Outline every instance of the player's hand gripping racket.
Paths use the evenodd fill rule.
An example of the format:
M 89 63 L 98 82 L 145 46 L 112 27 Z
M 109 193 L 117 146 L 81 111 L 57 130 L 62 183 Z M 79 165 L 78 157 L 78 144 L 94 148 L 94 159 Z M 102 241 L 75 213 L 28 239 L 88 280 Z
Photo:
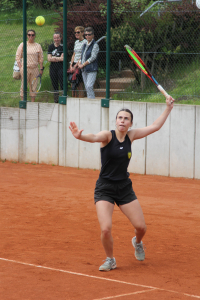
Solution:
M 40 73 L 38 76 L 33 79 L 32 84 L 32 91 L 35 92 L 39 92 L 39 91 L 41 87 L 41 79 L 42 75 Z
M 154 83 L 162 94 L 167 98 L 169 96 L 167 92 L 164 89 L 156 80 L 152 74 L 150 72 L 145 64 L 142 60 L 137 54 L 130 46 L 126 45 L 124 46 L 129 56 L 134 62 L 139 69 Z

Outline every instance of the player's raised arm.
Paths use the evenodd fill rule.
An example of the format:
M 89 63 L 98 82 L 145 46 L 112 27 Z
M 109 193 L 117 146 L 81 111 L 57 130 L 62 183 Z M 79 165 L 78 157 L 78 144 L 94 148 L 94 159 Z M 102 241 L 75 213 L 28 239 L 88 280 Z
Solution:
M 84 135 L 82 134 L 83 130 L 84 129 L 79 130 L 75 122 L 70 122 L 70 124 L 69 129 L 70 129 L 72 133 L 75 138 L 80 140 L 92 143 L 98 142 L 101 143 L 105 143 L 107 144 L 110 139 L 111 133 L 108 131 L 102 131 L 96 134 L 92 134 L 92 133 Z
M 173 104 L 175 100 L 170 96 L 169 95 L 166 99 L 166 102 L 167 106 L 165 110 L 151 125 L 147 126 L 147 127 L 130 130 L 128 134 L 131 141 L 145 137 L 157 131 L 162 127 L 170 113 L 173 107 Z

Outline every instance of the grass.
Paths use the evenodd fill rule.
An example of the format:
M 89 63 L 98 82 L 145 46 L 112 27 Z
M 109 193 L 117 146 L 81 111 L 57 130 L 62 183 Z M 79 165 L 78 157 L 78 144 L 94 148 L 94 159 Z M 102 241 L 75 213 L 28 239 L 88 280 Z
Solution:
M 56 12 L 52 10 L 47 10 L 33 7 L 27 10 L 27 25 L 30 26 L 35 24 L 35 18 L 38 16 L 43 16 L 45 19 L 45 24 L 48 25 L 53 25 L 54 21 L 55 23 L 55 17 L 56 19 L 59 15 L 58 12 Z M 4 24 L 15 25 L 22 25 L 23 16 L 23 12 L 22 10 L 10 11 L 9 9 L 1 12 L 0 10 L 0 23 Z
M 1 46 L 0 53 L 0 63 L 1 67 L 0 80 L 0 91 L 4 91 L 0 93 L 0 106 L 7 106 L 18 107 L 20 99 L 19 93 L 21 82 L 20 80 L 16 80 L 12 78 L 13 68 L 17 48 L 23 39 L 23 29 L 21 24 L 5 24 L 0 23 Z M 36 24 L 32 24 L 31 27 L 27 26 L 29 28 L 36 30 L 36 37 L 35 41 L 41 44 L 48 40 L 48 44 L 52 43 L 53 38 L 52 38 L 55 26 L 51 25 L 45 25 L 41 27 L 37 26 Z M 52 90 L 51 83 L 47 66 L 44 71 L 43 82 L 43 86 L 41 90 Z M 44 61 L 47 61 L 47 51 L 44 50 Z M 44 93 L 41 93 L 38 98 L 39 99 L 44 97 Z M 53 102 L 53 96 L 48 94 L 48 96 Z
M 23 24 L 22 26 L 23 12 L 19 11 L 12 12 L 6 11 L 0 13 L 0 34 L 1 38 L 0 59 L 1 70 L 0 77 L 0 106 L 4 106 L 19 107 L 20 96 L 19 93 L 21 82 L 20 80 L 16 80 L 12 77 L 16 51 L 18 46 L 23 40 Z M 49 44 L 53 42 L 53 35 L 55 27 L 55 18 L 59 16 L 59 14 L 52 11 L 45 10 L 39 9 L 32 9 L 27 12 L 27 29 L 34 29 L 36 32 L 36 37 L 35 42 L 39 43 L 42 45 L 44 56 L 44 62 L 47 61 L 47 49 Z M 37 101 L 53 102 L 53 94 L 44 92 L 45 91 L 51 91 L 53 90 L 51 82 L 49 75 L 49 62 L 45 68 L 42 80 L 42 86 L 40 92 L 37 96 Z M 45 23 L 42 27 L 35 25 L 35 18 L 39 15 L 45 16 Z
M 184 65 L 179 67 L 178 71 L 176 70 L 174 74 L 170 74 L 170 78 L 163 80 L 163 86 L 166 90 L 176 101 L 175 103 L 181 104 L 200 105 L 200 62 L 198 58 L 190 64 L 185 66 Z M 157 89 L 155 85 L 146 77 L 145 78 L 146 86 L 144 91 L 141 93 L 141 87 L 138 87 L 136 83 L 133 84 L 126 89 L 126 93 L 113 95 L 114 100 L 139 101 L 144 102 L 165 103 L 165 99 Z
M 0 59 L 1 70 L 0 77 L 0 106 L 19 107 L 20 98 L 19 93 L 21 82 L 20 80 L 14 80 L 12 77 L 14 61 L 17 48 L 23 39 L 22 12 L 17 11 L 12 13 L 8 11 L 0 14 L 0 34 L 1 38 Z M 175 70 L 174 74 L 170 74 L 170 79 L 161 79 L 161 83 L 168 93 L 176 99 L 176 103 L 185 104 L 200 105 L 200 61 L 197 59 L 194 63 L 179 65 L 179 70 Z M 47 47 L 53 40 L 53 34 L 56 26 L 53 23 L 58 14 L 53 11 L 35 9 L 28 11 L 27 24 L 27 29 L 34 29 L 36 32 L 36 37 L 35 41 L 42 45 L 44 53 L 44 61 L 47 61 Z M 157 103 L 165 102 L 164 98 L 150 80 L 146 77 L 146 85 L 145 90 L 141 92 L 141 87 L 139 87 L 135 84 L 131 86 L 122 94 L 117 94 L 113 96 L 113 99 L 118 100 L 154 102 Z M 45 91 L 53 91 L 49 74 L 49 63 L 46 64 L 42 80 L 42 86 L 40 92 L 37 96 L 36 101 L 43 102 L 53 102 L 53 94 Z M 45 18 L 45 23 L 42 27 L 35 25 L 35 17 L 42 14 Z M 105 70 L 101 69 L 100 68 L 98 76 L 100 78 L 105 78 Z M 70 89 L 68 94 L 70 95 Z

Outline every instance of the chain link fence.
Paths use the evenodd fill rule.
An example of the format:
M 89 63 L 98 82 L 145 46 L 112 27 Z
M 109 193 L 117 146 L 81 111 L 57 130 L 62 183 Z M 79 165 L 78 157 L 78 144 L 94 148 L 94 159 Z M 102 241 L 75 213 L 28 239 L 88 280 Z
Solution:
M 180 3 L 160 4 L 156 5 L 146 13 L 138 8 L 131 8 L 130 4 L 118 2 L 112 3 L 111 21 L 110 62 L 110 98 L 117 100 L 122 99 L 126 100 L 145 101 L 160 98 L 159 92 L 149 79 L 138 70 L 128 56 L 124 48 L 125 43 L 130 45 L 144 61 L 156 79 L 175 99 L 187 102 L 187 100 L 198 101 L 200 96 L 199 46 L 200 42 L 200 11 L 192 1 L 181 1 Z M 68 68 L 74 52 L 74 44 L 77 37 L 74 33 L 77 26 L 94 27 L 94 40 L 99 40 L 98 71 L 94 86 L 95 97 L 105 98 L 106 94 L 106 38 L 107 32 L 106 9 L 106 2 L 99 1 L 94 2 L 81 2 L 68 5 L 67 32 L 67 54 Z M 23 40 L 23 14 L 17 19 L 0 20 L 0 35 L 1 39 L 0 58 L 1 71 L 0 76 L 0 106 L 18 106 L 21 99 L 20 92 L 21 80 L 13 79 L 13 68 L 18 47 Z M 58 90 L 53 85 L 52 74 L 50 74 L 50 64 L 48 53 L 49 45 L 56 43 L 53 37 L 55 32 L 63 34 L 63 16 L 62 7 L 56 11 L 47 11 L 43 15 L 46 21 L 51 18 L 51 22 L 47 22 L 42 26 L 36 26 L 35 21 L 36 15 L 27 18 L 27 30 L 33 29 L 36 33 L 34 41 L 40 44 L 43 52 L 45 70 L 43 69 L 41 88 L 34 99 L 39 102 L 55 102 L 55 95 L 62 95 L 63 86 L 59 83 Z M 76 88 L 77 92 L 73 94 L 72 85 L 68 80 L 68 95 L 76 97 L 87 97 L 85 86 L 81 85 Z M 28 84 L 27 100 L 31 102 L 31 95 Z M 27 61 L 31 61 L 28 57 L 31 52 L 27 54 Z M 38 72 L 40 72 L 40 64 L 38 63 Z

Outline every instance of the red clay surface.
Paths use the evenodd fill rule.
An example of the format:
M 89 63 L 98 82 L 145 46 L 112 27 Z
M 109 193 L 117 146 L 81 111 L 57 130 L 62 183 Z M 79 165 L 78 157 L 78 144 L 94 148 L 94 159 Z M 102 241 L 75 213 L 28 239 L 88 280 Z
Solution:
M 0 163 L 0 300 L 73 300 L 116 299 L 120 300 L 163 299 L 200 299 L 200 261 L 199 257 L 200 235 L 200 180 L 154 176 L 144 176 L 131 174 L 134 189 L 143 209 L 147 226 L 147 233 L 143 241 L 146 247 L 146 261 L 140 262 L 135 259 L 131 239 L 134 235 L 134 231 L 129 222 L 116 206 L 113 217 L 114 254 L 117 262 L 117 269 L 104 273 L 97 271 L 105 256 L 100 240 L 100 231 L 93 199 L 93 192 L 99 171 L 52 166 L 14 163 L 5 161 Z

